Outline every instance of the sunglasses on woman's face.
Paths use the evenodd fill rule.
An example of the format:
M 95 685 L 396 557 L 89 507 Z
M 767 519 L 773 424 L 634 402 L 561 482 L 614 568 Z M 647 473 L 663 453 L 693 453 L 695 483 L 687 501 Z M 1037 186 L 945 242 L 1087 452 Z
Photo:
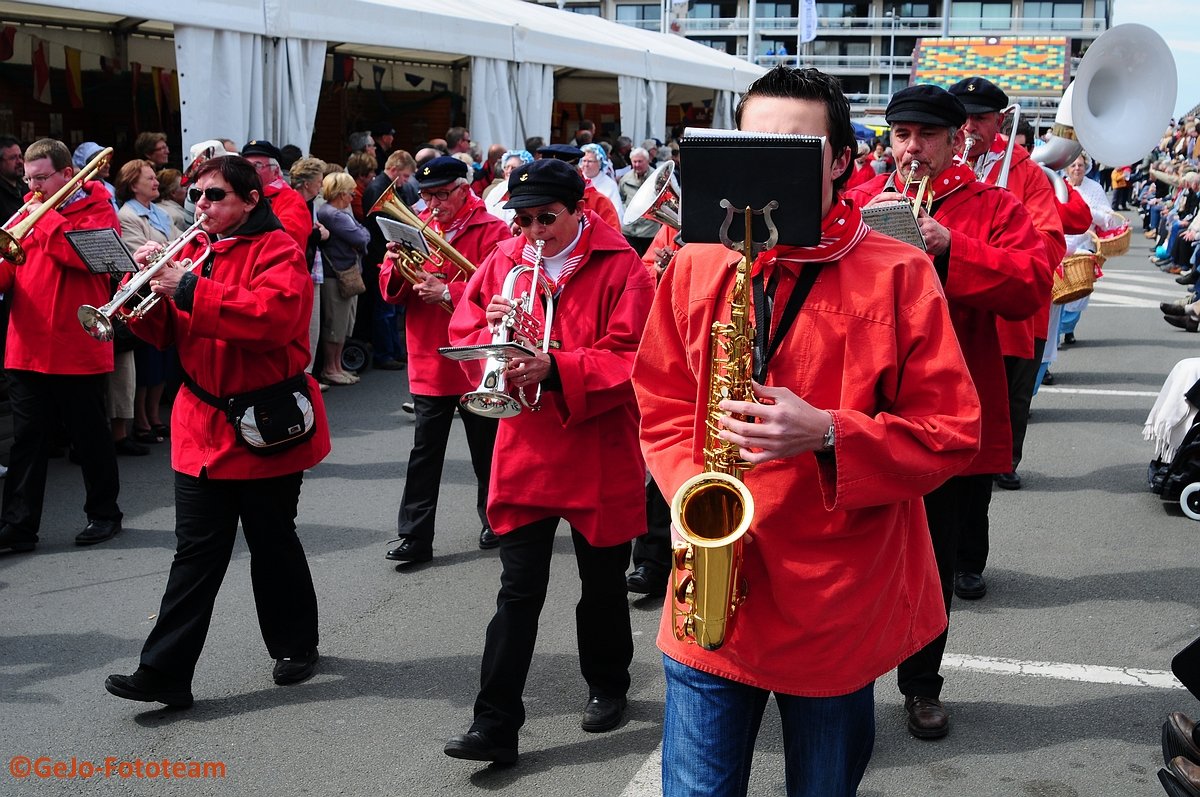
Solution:
M 222 188 L 216 187 L 211 187 L 206 189 L 193 188 L 189 189 L 188 196 L 193 203 L 197 203 L 202 196 L 212 202 L 219 202 L 226 198 L 228 192 Z
M 549 226 L 553 224 L 561 214 L 565 212 L 565 209 L 556 213 L 545 212 L 532 217 L 527 215 L 517 214 L 514 219 L 520 227 L 527 228 L 535 221 L 543 226 Z

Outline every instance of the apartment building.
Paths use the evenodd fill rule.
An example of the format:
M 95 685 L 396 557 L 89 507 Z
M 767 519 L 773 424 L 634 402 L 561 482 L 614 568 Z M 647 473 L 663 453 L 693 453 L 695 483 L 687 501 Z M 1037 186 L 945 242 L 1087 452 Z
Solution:
M 845 0 L 816 3 L 818 19 L 816 40 L 800 46 L 798 42 L 798 0 L 696 0 L 676 6 L 675 14 L 664 19 L 673 1 L 652 2 L 623 0 L 529 0 L 575 13 L 595 15 L 636 27 L 674 32 L 719 50 L 737 55 L 765 66 L 800 63 L 838 76 L 858 113 L 883 108 L 892 92 L 909 85 L 915 45 L 920 38 L 974 37 L 979 38 L 1054 37 L 1067 40 L 1072 74 L 1087 46 L 1110 26 L 1115 0 Z M 1021 98 L 1022 103 L 1052 117 L 1058 101 L 1054 91 Z

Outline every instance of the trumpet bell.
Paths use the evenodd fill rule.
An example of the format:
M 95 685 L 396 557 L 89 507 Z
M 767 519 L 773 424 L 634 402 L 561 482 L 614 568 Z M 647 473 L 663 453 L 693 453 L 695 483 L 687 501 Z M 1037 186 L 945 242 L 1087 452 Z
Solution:
M 627 206 L 622 221 L 626 226 L 644 218 L 664 224 L 678 231 L 681 227 L 678 198 L 679 194 L 678 182 L 673 173 L 675 165 L 673 161 L 667 161 L 656 170 L 637 191 Z
M 0 230 L 0 257 L 4 258 L 15 265 L 20 265 L 24 263 L 26 259 L 25 252 L 14 235 L 5 230 Z
M 498 419 L 510 418 L 520 414 L 521 410 L 519 402 L 513 397 L 507 393 L 483 389 L 469 392 L 460 397 L 460 407 L 480 416 Z
M 1174 106 L 1177 88 L 1176 66 L 1170 48 L 1159 34 L 1147 26 L 1131 23 L 1112 27 L 1094 41 L 1083 58 L 1077 71 L 1070 107 L 1073 125 L 1083 147 L 1096 160 L 1107 165 L 1120 166 L 1141 159 L 1160 137 Z
M 77 318 L 87 333 L 98 341 L 105 342 L 111 342 L 115 336 L 115 327 L 112 321 L 99 309 L 89 305 L 82 305 L 77 312 Z

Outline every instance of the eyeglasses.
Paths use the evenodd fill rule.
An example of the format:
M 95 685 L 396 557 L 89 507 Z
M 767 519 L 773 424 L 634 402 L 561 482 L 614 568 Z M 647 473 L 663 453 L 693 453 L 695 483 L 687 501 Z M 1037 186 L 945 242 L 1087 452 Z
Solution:
M 545 212 L 532 217 L 527 215 L 517 214 L 514 219 L 520 227 L 527 228 L 535 221 L 543 226 L 549 226 L 553 224 L 559 216 L 566 212 L 566 208 L 556 213 Z
M 64 170 L 60 169 L 48 174 L 40 175 L 26 175 L 24 178 L 25 183 L 31 186 L 43 183 L 55 175 L 60 173 Z
M 210 187 L 206 189 L 192 188 L 188 190 L 188 198 L 194 203 L 198 203 L 201 197 L 205 198 L 210 202 L 219 202 L 226 198 L 228 192 L 224 189 L 217 187 Z
M 421 199 L 427 202 L 436 198 L 438 201 L 443 202 L 447 201 L 451 195 L 455 193 L 461 186 L 457 186 L 453 189 L 433 192 L 427 191 L 419 191 L 419 195 Z

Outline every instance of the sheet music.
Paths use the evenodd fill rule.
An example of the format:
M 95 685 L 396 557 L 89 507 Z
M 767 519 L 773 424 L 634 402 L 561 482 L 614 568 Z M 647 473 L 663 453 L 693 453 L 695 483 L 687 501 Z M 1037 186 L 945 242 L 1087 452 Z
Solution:
M 925 252 L 926 248 L 910 203 L 897 201 L 881 203 L 861 210 L 864 222 L 874 230 L 888 236 L 916 247 Z
M 115 274 L 136 272 L 138 268 L 126 246 L 113 228 L 75 230 L 65 231 L 65 236 L 78 255 L 93 273 L 102 274 Z

